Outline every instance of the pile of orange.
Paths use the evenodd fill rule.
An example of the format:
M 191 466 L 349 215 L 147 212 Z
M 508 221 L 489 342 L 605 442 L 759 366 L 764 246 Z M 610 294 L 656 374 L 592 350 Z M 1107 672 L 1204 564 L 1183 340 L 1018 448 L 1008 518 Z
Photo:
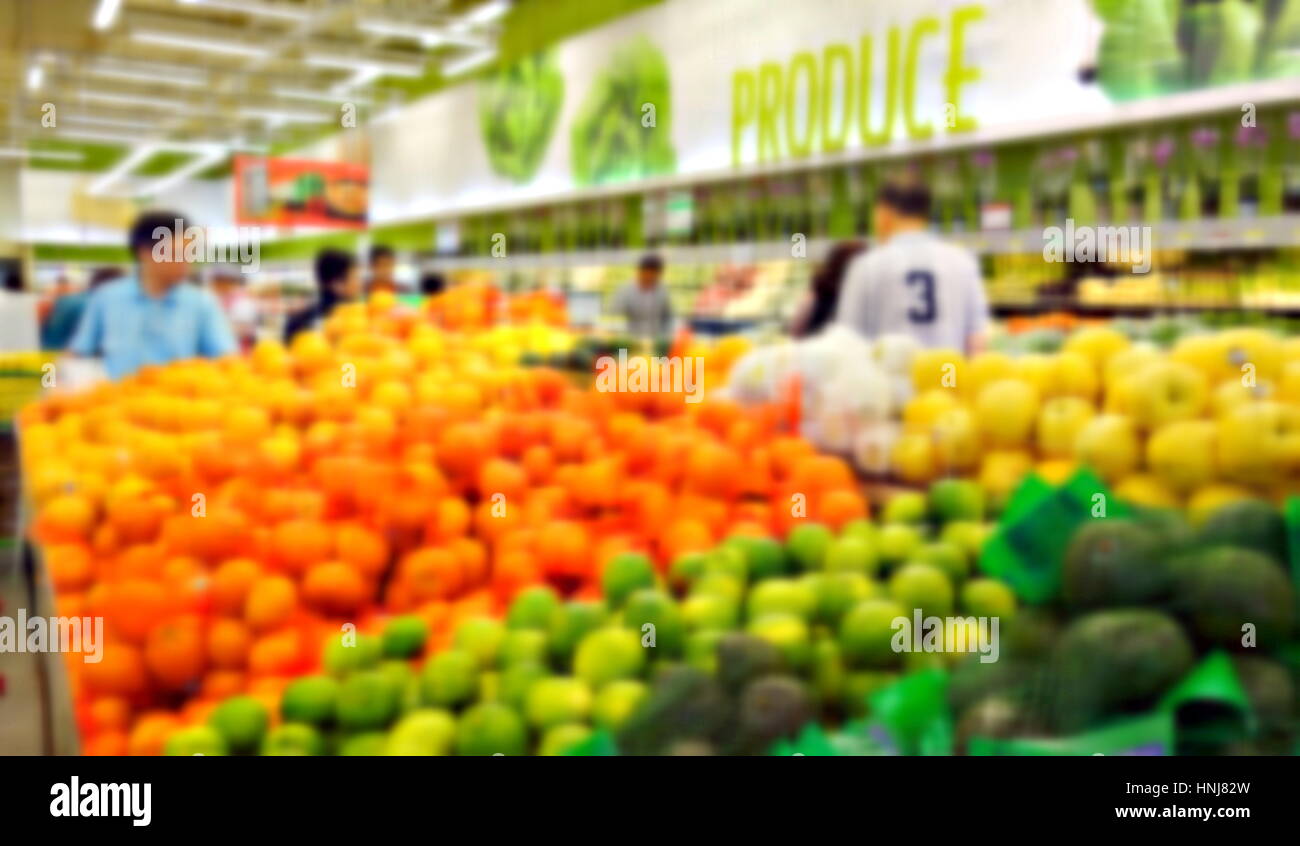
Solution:
M 735 532 L 782 534 L 801 519 L 840 525 L 867 512 L 847 465 L 780 431 L 777 419 L 721 402 L 686 403 L 680 395 L 607 393 L 581 389 L 557 371 L 501 366 L 474 348 L 469 336 L 352 307 L 334 316 L 323 332 L 300 335 L 289 348 L 263 343 L 246 358 L 174 364 L 78 395 L 53 397 L 24 411 L 21 421 L 26 486 L 37 513 L 33 525 L 62 614 L 105 617 L 104 659 L 96 665 L 68 656 L 86 750 L 107 754 L 155 752 L 175 726 L 203 719 L 216 701 L 242 692 L 275 702 L 286 680 L 313 668 L 323 639 L 349 625 L 371 630 L 393 613 L 419 613 L 429 621 L 435 646 L 466 616 L 499 612 L 520 588 L 546 581 L 567 595 L 595 595 L 602 563 L 623 550 L 645 550 L 664 568 L 679 554 L 705 549 Z

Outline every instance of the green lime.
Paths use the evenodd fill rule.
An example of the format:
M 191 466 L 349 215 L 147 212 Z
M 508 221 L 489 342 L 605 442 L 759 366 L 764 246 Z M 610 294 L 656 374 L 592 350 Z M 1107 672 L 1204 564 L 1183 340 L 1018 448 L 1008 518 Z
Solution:
M 209 716 L 208 723 L 220 733 L 230 751 L 236 754 L 246 754 L 255 752 L 259 747 L 269 724 L 269 716 L 266 706 L 258 699 L 247 696 L 237 696 L 224 701 L 215 708 Z
M 880 690 L 896 682 L 900 676 L 897 672 L 877 671 L 859 671 L 846 673 L 841 696 L 842 705 L 846 714 L 852 717 L 863 717 L 869 712 L 869 698 Z
M 749 578 L 748 562 L 743 550 L 735 546 L 721 545 L 705 553 L 704 570 L 704 575 L 724 575 L 735 579 L 743 583 Z
M 325 725 L 333 720 L 340 687 L 339 681 L 332 676 L 307 676 L 294 680 L 285 688 L 281 698 L 281 715 L 286 722 Z
M 898 618 L 910 619 L 903 605 L 889 599 L 867 599 L 857 604 L 846 612 L 840 621 L 839 640 L 844 657 L 851 665 L 862 667 L 886 667 L 894 665 L 900 660 L 900 655 L 893 650 L 894 621 Z
M 690 596 L 713 595 L 720 596 L 739 604 L 745 593 L 745 585 L 744 580 L 723 574 L 705 574 L 691 586 Z
M 688 589 L 691 584 L 704 573 L 706 568 L 707 556 L 701 552 L 694 552 L 681 554 L 672 562 L 669 571 L 669 579 L 674 590 L 680 593 Z
M 547 629 L 551 616 L 560 604 L 556 594 L 551 588 L 544 586 L 535 586 L 524 590 L 517 594 L 511 604 L 507 617 L 507 626 L 513 629 Z
M 568 723 L 554 726 L 548 729 L 543 736 L 538 749 L 538 756 L 560 756 L 568 754 L 576 747 L 590 739 L 593 732 L 591 728 L 585 725 L 577 723 Z
M 960 594 L 960 604 L 965 613 L 976 616 L 1007 619 L 1014 617 L 1017 606 L 1016 596 L 1010 587 L 1000 581 L 989 578 L 978 578 L 968 581 L 962 588 Z
M 959 583 L 969 575 L 970 562 L 965 553 L 960 547 L 950 543 L 940 541 L 923 544 L 915 550 L 909 558 L 908 563 L 919 563 L 928 564 L 942 570 L 953 583 Z
M 932 483 L 929 493 L 929 505 L 941 524 L 957 520 L 964 521 L 979 521 L 985 518 L 985 501 L 984 490 L 976 481 L 959 479 L 942 479 Z
M 807 571 L 820 568 L 834 536 L 827 526 L 817 523 L 804 523 L 791 530 L 786 539 L 786 548 L 790 557 L 800 569 Z
M 642 553 L 626 552 L 614 556 L 606 563 L 602 578 L 602 586 L 604 597 L 611 608 L 615 609 L 620 608 L 629 595 L 638 589 L 655 587 L 655 571 L 650 559 Z
M 680 655 L 684 644 L 686 626 L 677 604 L 668 595 L 656 590 L 638 590 L 627 599 L 622 616 L 622 625 L 635 632 L 642 647 L 648 650 L 647 658 L 674 658 Z
M 727 597 L 711 594 L 702 594 L 689 597 L 680 604 L 682 618 L 688 630 L 694 631 L 708 629 L 723 630 L 733 628 L 739 623 L 739 604 Z
M 546 631 L 530 628 L 510 629 L 503 640 L 499 655 L 501 667 L 508 667 L 516 663 L 527 662 L 543 663 L 547 660 L 548 650 Z
M 339 692 L 337 707 L 338 725 L 345 730 L 358 732 L 381 729 L 389 724 L 397 715 L 401 698 L 401 687 L 389 676 L 376 669 L 353 674 L 344 681 Z
M 882 589 L 878 583 L 857 572 L 817 572 L 805 574 L 803 581 L 810 586 L 816 596 L 816 608 L 814 616 L 816 621 L 835 628 L 846 611 L 863 600 L 881 595 Z
M 745 558 L 748 577 L 754 581 L 778 576 L 787 572 L 788 566 L 785 549 L 782 544 L 770 537 L 742 536 L 734 536 L 725 541 L 724 545 L 738 549 Z
M 923 540 L 921 532 L 916 526 L 899 523 L 889 523 L 880 528 L 878 547 L 879 556 L 886 562 L 895 563 L 906 560 L 916 548 L 920 546 Z
M 428 623 L 419 615 L 406 615 L 394 618 L 387 623 L 382 636 L 382 654 L 388 658 L 411 658 L 421 654 L 428 636 Z
M 648 694 L 648 686 L 639 680 L 624 679 L 608 683 L 596 694 L 591 715 L 595 725 L 610 731 L 617 731 L 635 711 Z
M 617 679 L 634 678 L 640 673 L 646 663 L 646 649 L 641 646 L 641 639 L 637 634 L 626 629 L 606 628 L 589 633 L 579 644 L 574 661 L 574 674 L 596 691 L 606 684 Z
M 359 635 L 354 632 L 341 636 L 332 636 L 327 638 L 323 653 L 323 665 L 329 673 L 340 676 L 363 669 L 368 669 L 377 665 L 382 655 L 382 646 L 380 638 L 368 635 Z
M 793 669 L 801 669 L 807 666 L 811 657 L 811 641 L 809 628 L 804 619 L 789 613 L 772 613 L 750 621 L 746 629 L 748 633 L 775 646 L 781 654 L 786 665 Z
M 273 728 L 268 732 L 262 744 L 261 752 L 262 756 L 318 756 L 324 754 L 325 744 L 321 735 L 314 727 L 305 724 L 288 722 Z
M 384 754 L 392 756 L 440 756 L 449 754 L 457 731 L 456 720 L 448 711 L 440 709 L 420 709 L 411 712 L 401 718 L 388 734 Z
M 421 675 L 422 700 L 430 706 L 451 707 L 472 700 L 478 686 L 479 666 L 473 655 L 463 650 L 449 650 L 434 655 L 425 665 Z
M 457 627 L 454 638 L 454 646 L 473 655 L 480 667 L 485 669 L 495 666 L 507 631 L 504 623 L 496 619 L 485 617 L 478 617 L 463 621 Z
M 338 748 L 338 756 L 352 756 L 375 757 L 387 755 L 388 735 L 382 732 L 366 732 L 359 734 L 348 736 L 341 742 Z
M 881 518 L 882 523 L 899 523 L 914 524 L 922 522 L 926 519 L 928 511 L 927 497 L 924 493 L 913 491 L 905 491 L 892 496 L 882 509 Z
M 568 664 L 579 641 L 588 633 L 604 625 L 608 615 L 602 602 L 570 601 L 559 607 L 552 616 L 548 630 L 548 638 L 552 659 L 563 665 Z
M 498 687 L 498 701 L 517 710 L 523 710 L 529 688 L 537 681 L 548 676 L 548 670 L 542 663 L 523 662 L 507 666 L 500 676 Z
M 585 682 L 577 678 L 552 676 L 538 680 L 529 689 L 526 700 L 526 715 L 531 725 L 541 730 L 566 723 L 585 721 L 592 707 L 592 692 Z
M 874 545 L 861 537 L 841 537 L 831 543 L 826 553 L 823 564 L 824 569 L 829 572 L 851 572 L 871 576 L 875 574 L 879 565 L 877 552 Z
M 755 620 L 769 614 L 778 613 L 790 614 L 808 621 L 813 615 L 817 606 L 817 595 L 811 586 L 802 580 L 787 578 L 781 579 L 770 579 L 755 585 L 749 594 L 746 609 L 748 619 Z
M 685 650 L 685 661 L 689 666 L 711 675 L 716 673 L 718 665 L 718 645 L 727 632 L 722 630 L 710 629 L 704 629 L 690 633 L 687 639 Z
M 228 754 L 228 749 L 222 734 L 211 725 L 195 725 L 175 731 L 168 738 L 164 748 L 164 754 L 170 756 L 223 756 Z
M 910 563 L 898 569 L 889 579 L 889 590 L 891 597 L 904 607 L 909 618 L 914 609 L 920 609 L 925 616 L 945 617 L 952 613 L 954 602 L 954 591 L 952 582 L 945 572 L 930 564 Z
M 458 722 L 456 734 L 456 751 L 458 755 L 490 756 L 498 753 L 506 756 L 527 754 L 527 729 L 525 723 L 515 710 L 508 706 L 497 703 L 488 703 L 474 706 L 465 711 Z

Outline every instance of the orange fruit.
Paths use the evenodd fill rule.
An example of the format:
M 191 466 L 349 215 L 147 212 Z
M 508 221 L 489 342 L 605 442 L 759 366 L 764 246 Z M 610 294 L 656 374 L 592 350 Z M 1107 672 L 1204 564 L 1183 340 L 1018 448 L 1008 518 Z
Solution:
M 801 492 L 810 497 L 819 492 L 832 490 L 849 489 L 854 486 L 853 474 L 847 463 L 837 457 L 821 455 L 811 455 L 798 460 L 794 465 L 789 481 L 789 486 L 794 490 Z
M 461 563 L 466 586 L 477 586 L 482 584 L 486 581 L 489 569 L 487 551 L 482 542 L 471 538 L 465 537 L 452 540 L 448 547 Z
M 301 644 L 297 633 L 291 629 L 259 637 L 254 643 L 250 651 L 248 665 L 250 673 L 255 676 L 263 676 L 290 673 L 297 669 L 301 661 Z
M 128 736 L 127 754 L 134 756 L 161 756 L 167 740 L 173 732 L 180 728 L 181 724 L 177 716 L 169 712 L 155 711 L 142 715 L 134 724 Z
M 590 541 L 587 531 L 582 524 L 574 521 L 558 520 L 548 523 L 539 530 L 536 541 L 536 552 L 538 563 L 545 575 L 581 576 L 589 574 L 592 568 Z
M 480 496 L 488 500 L 499 494 L 505 497 L 506 502 L 521 500 L 529 484 L 528 474 L 519 464 L 505 459 L 494 458 L 485 462 L 480 468 L 478 478 L 478 491 Z
M 143 691 L 147 685 L 146 669 L 143 657 L 137 648 L 120 640 L 110 640 L 103 645 L 101 660 L 95 663 L 83 663 L 80 677 L 89 692 L 112 696 L 131 697 Z
M 743 464 L 738 453 L 728 447 L 713 443 L 703 443 L 693 448 L 688 455 L 686 467 L 686 484 L 688 489 L 710 497 L 730 498 L 738 492 L 743 473 Z
M 199 621 L 194 617 L 182 617 L 162 623 L 150 632 L 145 648 L 145 662 L 152 678 L 167 689 L 180 689 L 199 679 L 206 667 L 206 653 Z
M 399 565 L 399 576 L 408 586 L 416 602 L 453 597 L 460 592 L 464 584 L 464 568 L 459 558 L 451 550 L 435 547 L 425 547 L 408 554 Z
M 276 563 L 290 573 L 300 573 L 317 564 L 330 559 L 334 551 L 334 538 L 328 525 L 317 520 L 297 519 L 283 522 L 274 527 L 271 539 L 271 549 Z
M 684 553 L 705 551 L 714 544 L 714 536 L 707 523 L 697 519 L 685 517 L 671 521 L 662 531 L 658 539 L 658 548 L 663 561 L 671 562 Z
M 88 709 L 88 717 L 90 725 L 95 732 L 106 731 L 124 731 L 129 727 L 132 710 L 130 704 L 125 698 L 118 696 L 103 696 L 93 699 Z
M 325 613 L 333 615 L 345 615 L 355 611 L 364 604 L 368 597 L 368 589 L 365 581 L 360 574 L 349 565 L 341 562 L 327 562 L 313 567 L 307 572 L 302 585 L 303 600 L 309 605 Z
M 505 551 L 496 556 L 492 574 L 492 587 L 499 597 L 507 601 L 522 589 L 535 585 L 541 580 L 542 571 L 535 558 L 527 551 L 519 549 Z
M 174 554 L 187 555 L 207 561 L 215 561 L 236 555 L 243 540 L 248 534 L 248 520 L 236 510 L 208 503 L 203 516 L 196 515 L 189 509 L 166 520 L 162 532 L 162 542 Z
M 242 694 L 245 690 L 247 685 L 247 680 L 243 672 L 236 670 L 215 670 L 210 672 L 204 677 L 200 690 L 199 697 L 210 700 L 219 701 Z
M 47 543 L 83 541 L 88 540 L 93 529 L 96 516 L 95 506 L 87 497 L 73 493 L 66 493 L 51 499 L 40 510 L 35 523 L 38 537 Z
M 387 541 L 380 535 L 357 523 L 347 523 L 337 527 L 335 535 L 335 553 L 339 559 L 348 563 L 364 575 L 375 578 L 383 574 L 387 567 L 391 554 Z
M 219 619 L 212 624 L 208 634 L 208 656 L 213 666 L 221 669 L 236 670 L 243 668 L 246 664 L 252 641 L 252 635 L 245 623 L 234 619 Z
M 470 526 L 472 517 L 468 504 L 460 497 L 444 497 L 439 501 L 432 520 L 426 530 L 426 541 L 432 543 L 443 543 L 465 535 Z
M 244 617 L 253 630 L 260 632 L 269 630 L 285 624 L 296 610 L 297 592 L 292 581 L 282 576 L 268 576 L 260 578 L 254 583 L 249 591 L 245 602 Z
M 211 576 L 210 593 L 214 609 L 219 613 L 231 616 L 242 615 L 249 590 L 262 574 L 261 566 L 255 561 L 245 558 L 235 558 L 223 562 Z
M 81 752 L 87 756 L 111 756 L 116 757 L 128 755 L 129 743 L 128 735 L 123 730 L 113 730 L 98 733 L 86 740 Z
M 837 489 L 824 492 L 815 506 L 816 519 L 837 530 L 851 520 L 867 518 L 868 511 L 865 501 L 855 490 Z
M 83 544 L 60 544 L 45 547 L 45 564 L 54 588 L 58 591 L 70 592 L 80 590 L 88 586 L 93 578 L 94 570 L 90 550 Z
M 128 579 L 109 585 L 104 600 L 104 613 L 106 625 L 129 642 L 143 643 L 151 628 L 166 616 L 169 599 L 163 587 L 158 583 L 136 579 Z
M 108 522 L 115 530 L 120 541 L 128 543 L 138 543 L 151 541 L 155 538 L 167 513 L 166 498 L 150 496 L 120 496 L 108 498 L 105 509 Z
M 555 470 L 555 459 L 550 449 L 543 445 L 537 444 L 527 448 L 523 453 L 521 463 L 530 483 L 534 485 L 544 485 L 548 483 Z

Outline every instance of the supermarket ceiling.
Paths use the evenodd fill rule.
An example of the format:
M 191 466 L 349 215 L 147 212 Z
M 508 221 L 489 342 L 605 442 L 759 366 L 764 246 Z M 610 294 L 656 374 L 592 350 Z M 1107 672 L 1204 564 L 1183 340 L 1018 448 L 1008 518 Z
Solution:
M 224 166 L 232 152 L 283 149 L 346 126 L 345 117 L 355 115 L 356 124 L 456 76 L 492 63 L 511 0 L 0 0 L 0 87 L 6 95 L 0 105 L 0 148 L 34 166 L 100 170 L 113 166 L 140 174 L 184 177 Z

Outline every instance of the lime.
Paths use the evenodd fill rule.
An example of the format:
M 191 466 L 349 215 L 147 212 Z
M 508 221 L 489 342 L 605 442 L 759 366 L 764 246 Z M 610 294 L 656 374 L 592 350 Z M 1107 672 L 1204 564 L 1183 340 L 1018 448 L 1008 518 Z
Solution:
M 552 676 L 538 680 L 530 688 L 527 695 L 525 713 L 531 725 L 543 729 L 567 723 L 584 721 L 592 708 L 592 692 L 585 682 L 577 678 Z
M 685 660 L 688 665 L 712 676 L 716 672 L 718 664 L 718 657 L 717 653 L 718 645 L 727 632 L 713 629 L 705 629 L 691 633 L 688 637 L 685 649 Z
M 706 574 L 699 579 L 691 586 L 690 596 L 713 595 L 720 596 L 738 604 L 743 597 L 745 592 L 744 580 L 721 574 Z
M 489 668 L 495 666 L 506 632 L 505 625 L 499 620 L 486 617 L 478 617 L 463 621 L 457 627 L 454 638 L 455 647 L 471 654 L 482 668 Z
M 834 536 L 827 526 L 817 523 L 804 523 L 791 530 L 786 539 L 786 548 L 790 557 L 799 568 L 805 570 L 819 569 Z
M 670 583 L 675 591 L 685 591 L 691 583 L 705 572 L 707 557 L 703 552 L 694 552 L 681 554 L 672 562 L 669 572 Z
M 421 675 L 422 700 L 429 705 L 450 707 L 469 701 L 477 690 L 479 668 L 474 656 L 464 650 L 450 650 L 436 654 L 426 664 Z
M 668 658 L 680 656 L 683 647 L 686 627 L 679 609 L 672 599 L 664 593 L 654 590 L 640 590 L 629 596 L 623 611 L 622 624 L 637 634 L 641 646 L 650 650 L 646 657 L 657 658 Z
M 836 628 L 842 616 L 847 610 L 863 600 L 881 595 L 881 588 L 879 584 L 860 573 L 852 572 L 807 573 L 802 579 L 813 590 L 816 600 L 814 617 L 816 621 Z
M 269 716 L 265 705 L 258 699 L 247 696 L 237 696 L 224 701 L 213 710 L 208 719 L 208 724 L 219 732 L 231 752 L 237 754 L 254 753 L 260 745 L 269 723 Z
M 812 665 L 812 681 L 820 700 L 825 703 L 836 702 L 842 697 L 846 674 L 843 658 L 838 643 L 831 638 L 823 636 L 816 639 L 813 646 Z
M 510 606 L 507 618 L 507 626 L 513 629 L 546 629 L 552 614 L 559 606 L 559 601 L 554 591 L 547 586 L 536 586 L 524 590 L 517 594 Z
M 865 518 L 858 518 L 845 523 L 841 528 L 840 538 L 858 538 L 868 542 L 874 546 L 878 536 L 878 530 L 875 524 Z
M 881 513 L 881 521 L 885 523 L 900 523 L 913 524 L 922 522 L 926 519 L 928 511 L 928 503 L 925 493 L 913 491 L 906 491 L 894 495 L 885 505 Z
M 501 666 L 506 667 L 522 662 L 544 663 L 547 659 L 547 639 L 545 631 L 529 628 L 509 630 L 502 642 L 499 657 Z
M 823 562 L 824 569 L 829 572 L 852 572 L 870 576 L 874 574 L 878 568 L 878 558 L 876 550 L 872 543 L 860 537 L 841 537 L 830 544 Z
M 325 750 L 324 740 L 315 728 L 307 724 L 290 722 L 271 728 L 262 743 L 261 752 L 262 756 L 316 756 L 323 755 Z
M 381 729 L 390 723 L 397 715 L 401 698 L 401 687 L 389 676 L 380 671 L 372 670 L 354 674 L 344 681 L 338 695 L 337 714 L 339 727 L 349 731 L 364 731 Z
M 748 619 L 754 620 L 769 614 L 778 613 L 790 614 L 805 620 L 810 619 L 816 610 L 817 596 L 812 587 L 802 580 L 790 579 L 770 579 L 756 585 L 749 594 L 746 609 Z
M 425 620 L 417 615 L 406 615 L 390 619 L 384 630 L 382 637 L 382 653 L 387 658 L 411 658 L 419 655 L 423 649 L 428 636 L 428 626 Z
M 860 717 L 866 715 L 869 709 L 869 699 L 876 692 L 896 682 L 900 676 L 896 672 L 876 671 L 860 671 L 846 673 L 842 689 L 841 702 L 846 714 L 852 717 Z
M 578 646 L 574 662 L 574 674 L 597 691 L 605 684 L 618 679 L 636 677 L 644 667 L 646 660 L 646 649 L 641 646 L 639 635 L 626 629 L 607 628 L 589 633 Z
M 979 578 L 968 581 L 962 588 L 960 595 L 960 603 L 965 613 L 977 616 L 1003 618 L 1010 618 L 1015 615 L 1017 604 L 1015 594 L 1009 586 L 997 580 L 989 578 Z
M 228 754 L 228 749 L 222 734 L 211 725 L 197 725 L 177 730 L 168 737 L 163 752 L 169 756 L 223 756 Z
M 455 719 L 448 711 L 440 709 L 419 709 L 404 716 L 389 732 L 384 754 L 392 756 L 439 756 L 449 754 L 457 728 Z
M 333 720 L 340 686 L 338 680 L 329 676 L 310 676 L 296 679 L 284 689 L 281 699 L 281 715 L 286 722 L 303 723 L 318 725 L 324 725 Z
M 739 550 L 744 557 L 749 578 L 755 580 L 760 580 L 780 575 L 788 571 L 788 564 L 784 547 L 772 537 L 744 536 L 734 536 L 725 541 L 723 545 Z
M 683 621 L 689 630 L 715 629 L 720 630 L 734 628 L 739 620 L 739 604 L 727 597 L 711 594 L 702 594 L 689 597 L 682 602 L 680 608 Z
M 984 519 L 985 509 L 984 490 L 976 481 L 961 479 L 942 479 L 932 483 L 929 493 L 930 507 L 940 522 L 945 523 L 956 520 L 967 521 L 979 521 Z
M 931 565 L 944 572 L 953 583 L 959 583 L 969 575 L 970 563 L 964 551 L 959 547 L 950 543 L 940 541 L 923 544 L 915 550 L 909 558 L 908 563 L 922 563 Z
M 745 630 L 750 634 L 775 646 L 781 654 L 787 666 L 794 669 L 800 669 L 807 666 L 811 657 L 811 646 L 810 633 L 807 624 L 801 617 L 787 613 L 773 613 L 751 620 Z
M 342 637 L 330 636 L 326 641 L 323 653 L 323 665 L 327 671 L 334 675 L 342 675 L 359 670 L 373 668 L 378 662 L 382 654 L 382 645 L 379 638 L 368 635 L 358 635 L 353 633 L 346 643 Z
M 372 757 L 383 756 L 387 754 L 386 749 L 388 741 L 388 735 L 382 732 L 367 732 L 346 737 L 338 747 L 338 756 L 357 756 Z
M 840 622 L 839 641 L 844 657 L 851 665 L 865 667 L 890 666 L 896 664 L 900 657 L 892 648 L 893 622 L 900 617 L 908 619 L 905 607 L 895 601 L 884 599 L 867 599 L 854 606 L 845 613 Z
M 891 523 L 883 526 L 880 531 L 878 551 L 880 556 L 884 561 L 894 563 L 907 559 L 922 542 L 922 535 L 919 529 L 915 526 L 899 523 Z
M 523 710 L 529 688 L 533 683 L 548 676 L 548 671 L 542 663 L 522 662 L 507 667 L 499 676 L 497 700 L 517 710 Z
M 593 723 L 597 726 L 612 731 L 617 731 L 635 711 L 648 694 L 648 687 L 640 680 L 624 679 L 611 682 L 603 687 L 595 697 L 592 712 Z
M 607 562 L 602 577 L 602 586 L 604 597 L 611 608 L 620 608 L 629 595 L 638 589 L 655 587 L 655 574 L 653 566 L 648 557 L 641 553 L 626 552 L 614 556 Z
M 748 579 L 748 563 L 744 552 L 739 547 L 722 545 L 706 553 L 703 567 L 705 574 L 724 575 L 734 578 L 743 583 Z
M 537 755 L 542 756 L 560 756 L 568 754 L 574 748 L 588 740 L 593 733 L 592 729 L 585 725 L 577 723 L 569 723 L 554 726 L 547 730 L 541 740 Z
M 522 755 L 527 753 L 527 729 L 523 720 L 513 708 L 499 703 L 488 703 L 474 706 L 464 712 L 458 723 L 456 733 L 456 751 L 458 755 L 490 756 L 499 753 L 503 755 Z
M 605 623 L 607 615 L 604 605 L 597 602 L 569 601 L 555 610 L 549 625 L 548 638 L 552 658 L 565 665 L 569 662 L 578 643 L 587 633 L 600 627 Z
M 975 521 L 954 521 L 946 524 L 941 531 L 939 537 L 941 541 L 952 544 L 963 551 L 970 562 L 978 562 L 984 542 L 991 532 L 991 527 L 987 524 Z
M 906 615 L 910 617 L 913 609 L 920 609 L 924 615 L 943 617 L 951 614 L 954 602 L 954 592 L 952 583 L 945 572 L 929 564 L 909 563 L 897 570 L 889 580 L 890 596 L 906 609 Z

